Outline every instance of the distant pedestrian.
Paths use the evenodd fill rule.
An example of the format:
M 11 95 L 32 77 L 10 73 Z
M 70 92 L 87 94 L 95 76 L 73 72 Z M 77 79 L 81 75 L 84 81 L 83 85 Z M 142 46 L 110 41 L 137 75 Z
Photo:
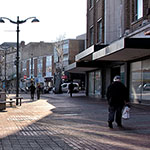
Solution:
M 114 121 L 114 117 L 115 119 L 116 124 L 117 122 L 118 127 L 122 127 L 122 110 L 126 102 L 128 102 L 128 97 L 127 88 L 123 85 L 125 84 L 121 83 L 120 76 L 115 76 L 112 83 L 110 85 L 107 90 L 107 98 L 109 106 L 108 124 L 108 126 L 111 128 L 113 128 L 113 124 L 112 124 Z
M 41 87 L 39 82 L 37 85 L 37 99 L 40 99 Z
M 70 97 L 72 97 L 72 95 L 74 88 L 73 82 L 71 80 L 71 83 L 69 85 L 68 90 L 69 88 Z
M 31 97 L 32 100 L 34 100 L 35 87 L 33 83 L 32 83 L 30 87 Z

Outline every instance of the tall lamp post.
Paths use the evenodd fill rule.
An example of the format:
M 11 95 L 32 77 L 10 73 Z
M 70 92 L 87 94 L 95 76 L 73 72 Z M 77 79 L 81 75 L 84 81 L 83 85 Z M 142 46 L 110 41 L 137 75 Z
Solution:
M 25 23 L 27 20 L 32 19 L 33 19 L 32 22 L 32 23 L 37 22 L 39 22 L 38 18 L 37 20 L 36 17 L 30 17 L 24 20 L 19 20 L 19 16 L 17 16 L 17 21 L 14 21 L 6 17 L 0 17 L 0 23 L 5 23 L 4 19 L 9 20 L 11 23 L 16 24 L 17 24 L 17 31 L 16 29 L 17 35 L 17 49 L 16 64 L 16 97 L 20 96 L 19 95 L 19 34 L 20 30 L 19 29 L 19 25 Z M 16 105 L 18 105 L 18 99 L 16 99 Z
M 4 57 L 5 61 L 5 94 L 7 92 L 7 88 L 6 77 L 6 68 L 7 70 L 6 65 L 6 49 L 5 51 L 5 55 L 4 53 L 5 57 L 4 55 L 5 59 Z

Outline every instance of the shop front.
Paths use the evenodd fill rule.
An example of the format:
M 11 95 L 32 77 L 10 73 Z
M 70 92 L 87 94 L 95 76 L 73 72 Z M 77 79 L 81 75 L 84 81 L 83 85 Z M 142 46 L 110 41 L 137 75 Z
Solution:
M 129 90 L 129 97 L 131 102 L 136 103 L 149 103 L 150 101 L 150 50 L 149 39 L 147 38 L 123 38 L 98 51 L 94 53 L 93 54 L 93 60 L 98 61 L 103 61 L 110 62 L 110 67 L 107 68 L 107 73 L 106 86 L 107 86 L 111 83 L 113 78 L 116 73 L 121 76 L 121 81 L 126 85 Z M 118 66 L 117 63 L 121 63 Z M 115 64 L 116 62 L 116 65 L 112 65 Z M 108 79 L 111 78 L 111 80 Z
M 134 62 L 130 64 L 130 98 L 132 102 L 137 103 L 150 103 L 150 58 L 148 59 L 147 59 L 140 61 Z
M 99 97 L 106 98 L 107 87 L 108 87 L 113 80 L 114 75 L 119 75 L 121 76 L 121 80 L 127 87 L 128 88 L 130 101 L 136 103 L 136 102 L 141 103 L 143 103 L 150 102 L 150 50 L 149 39 L 147 38 L 123 38 L 116 41 L 109 45 L 94 51 L 95 50 L 89 52 L 92 52 L 86 56 L 84 51 L 83 56 L 81 52 L 76 58 L 78 58 L 75 63 L 71 64 L 68 68 L 67 71 L 76 72 L 85 72 L 86 76 L 86 95 L 91 96 L 95 96 Z
M 102 90 L 101 92 L 102 87 L 101 89 L 102 85 L 101 72 L 101 70 L 96 70 L 98 71 L 95 71 L 88 73 L 88 95 L 91 96 L 101 97 L 101 94 Z

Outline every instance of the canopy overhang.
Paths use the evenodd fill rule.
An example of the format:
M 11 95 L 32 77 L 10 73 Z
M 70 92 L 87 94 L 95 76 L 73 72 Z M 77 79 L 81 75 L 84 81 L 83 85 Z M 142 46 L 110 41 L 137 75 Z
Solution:
M 92 56 L 92 60 L 116 61 L 129 61 L 141 58 L 148 56 L 150 56 L 150 38 L 123 38 L 113 43 L 106 47 L 101 49 L 98 51 L 93 53 Z
M 92 59 L 92 54 L 100 49 L 101 49 L 107 46 L 108 45 L 92 45 L 92 46 L 86 49 L 75 56 L 75 60 L 76 62 L 83 61 L 91 61 Z
M 67 71 L 71 73 L 79 73 L 83 74 L 89 71 L 91 71 L 97 69 L 98 67 L 92 65 L 92 66 L 88 63 L 90 62 L 75 62 L 71 64 L 66 67 L 65 66 L 65 71 Z

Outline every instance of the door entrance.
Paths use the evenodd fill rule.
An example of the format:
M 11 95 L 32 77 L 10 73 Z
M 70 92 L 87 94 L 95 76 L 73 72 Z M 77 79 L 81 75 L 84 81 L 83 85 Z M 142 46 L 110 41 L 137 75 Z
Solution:
M 121 76 L 120 75 L 120 67 L 115 67 L 111 69 L 111 82 L 112 82 L 114 77 L 117 75 Z

